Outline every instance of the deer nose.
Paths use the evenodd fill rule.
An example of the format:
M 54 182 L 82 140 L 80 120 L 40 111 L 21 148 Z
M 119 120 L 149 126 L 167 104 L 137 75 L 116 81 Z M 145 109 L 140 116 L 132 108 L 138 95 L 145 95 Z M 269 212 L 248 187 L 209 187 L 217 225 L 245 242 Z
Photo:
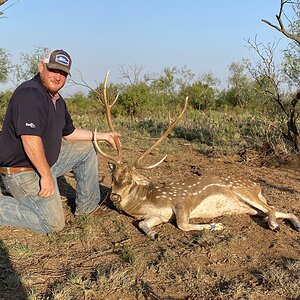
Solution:
M 115 193 L 112 193 L 110 197 L 111 201 L 115 204 L 116 204 L 120 203 L 122 199 L 120 195 Z

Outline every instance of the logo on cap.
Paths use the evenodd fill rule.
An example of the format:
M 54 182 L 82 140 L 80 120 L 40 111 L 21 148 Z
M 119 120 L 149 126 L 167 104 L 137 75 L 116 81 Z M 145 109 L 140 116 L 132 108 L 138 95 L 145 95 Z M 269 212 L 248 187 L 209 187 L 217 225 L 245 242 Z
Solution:
M 66 66 L 69 66 L 69 58 L 66 56 L 62 54 L 58 54 L 57 56 L 56 54 L 55 61 L 58 63 L 62 64 Z

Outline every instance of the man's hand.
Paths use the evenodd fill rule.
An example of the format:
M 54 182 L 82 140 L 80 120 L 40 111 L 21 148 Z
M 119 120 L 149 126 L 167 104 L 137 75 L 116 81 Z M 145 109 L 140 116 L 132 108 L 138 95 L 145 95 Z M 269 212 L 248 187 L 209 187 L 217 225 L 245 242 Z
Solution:
M 54 195 L 55 191 L 55 186 L 53 178 L 50 173 L 50 175 L 45 176 L 41 176 L 40 181 L 40 191 L 38 195 L 41 197 L 49 197 Z
M 36 168 L 40 176 L 40 192 L 37 194 L 41 197 L 49 197 L 55 194 L 55 186 L 53 178 L 51 173 L 50 168 L 47 162 L 43 145 L 41 138 L 39 136 L 27 135 L 21 135 L 22 142 L 26 153 L 32 163 Z
M 107 132 L 107 137 L 106 141 L 116 150 L 122 146 L 120 139 L 121 135 L 119 133 L 115 132 L 109 132 L 108 134 Z
M 122 146 L 120 139 L 121 135 L 119 133 L 115 132 L 104 132 L 106 133 L 101 132 L 97 132 L 97 136 L 96 137 L 97 141 L 104 141 L 108 142 L 111 146 L 112 147 L 116 150 Z

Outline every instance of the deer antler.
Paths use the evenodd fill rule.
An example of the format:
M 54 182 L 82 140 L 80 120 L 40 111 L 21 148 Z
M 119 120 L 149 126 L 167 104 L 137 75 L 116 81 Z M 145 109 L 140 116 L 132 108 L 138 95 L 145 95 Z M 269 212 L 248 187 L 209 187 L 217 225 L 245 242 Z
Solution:
M 105 77 L 103 85 L 103 104 L 105 107 L 105 112 L 107 121 L 111 132 L 114 132 L 114 130 L 111 117 L 111 109 L 117 101 L 119 95 L 118 93 L 114 100 L 110 105 L 107 98 L 107 83 L 110 70 L 108 70 Z M 97 140 L 96 137 L 97 130 L 95 128 L 94 135 L 94 144 L 98 152 L 99 153 L 105 157 L 113 161 L 118 164 L 120 164 L 120 155 L 121 153 L 120 144 L 117 143 L 117 155 L 115 156 L 110 155 L 105 152 L 100 148 Z
M 112 103 L 113 104 L 109 104 L 108 100 L 107 99 L 107 84 L 108 78 L 110 71 L 111 70 L 108 70 L 105 77 L 103 85 L 103 103 L 105 107 L 105 110 L 108 123 L 110 129 L 113 133 L 114 130 L 111 118 L 111 109 L 115 104 L 119 96 L 119 94 L 117 94 L 117 95 Z
M 160 160 L 156 163 L 152 165 L 148 166 L 141 165 L 140 163 L 146 156 L 163 142 L 182 118 L 187 108 L 188 102 L 188 97 L 186 97 L 184 107 L 183 109 L 177 118 L 173 121 L 171 119 L 169 115 L 169 125 L 167 129 L 159 139 L 147 150 L 135 161 L 134 166 L 137 169 L 151 169 L 157 166 L 164 161 L 164 159 L 168 156 L 166 155 Z

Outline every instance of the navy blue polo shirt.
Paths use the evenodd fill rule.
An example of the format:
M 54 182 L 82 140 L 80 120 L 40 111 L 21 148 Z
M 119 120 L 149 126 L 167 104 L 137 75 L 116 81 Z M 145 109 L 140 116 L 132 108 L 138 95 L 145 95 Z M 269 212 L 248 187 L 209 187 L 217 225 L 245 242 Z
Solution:
M 32 79 L 21 84 L 14 92 L 9 102 L 0 137 L 0 166 L 8 167 L 19 166 L 32 166 L 32 164 L 26 155 L 20 137 L 22 135 L 29 135 L 40 136 L 42 140 L 45 152 L 46 158 L 50 167 L 56 162 L 60 151 L 62 137 L 71 134 L 75 129 L 74 125 L 63 98 L 61 96 L 56 102 L 56 106 L 54 106 L 50 95 L 41 82 L 39 73 Z

